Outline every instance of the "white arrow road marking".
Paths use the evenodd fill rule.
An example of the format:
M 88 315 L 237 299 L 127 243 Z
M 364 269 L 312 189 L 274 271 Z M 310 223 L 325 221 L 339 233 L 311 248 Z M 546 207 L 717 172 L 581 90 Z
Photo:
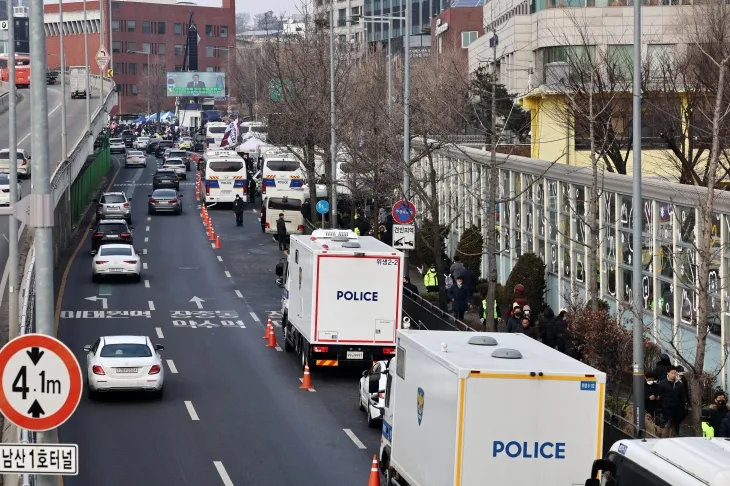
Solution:
M 91 297 L 86 297 L 85 300 L 94 301 L 92 302 L 101 301 L 102 303 L 102 308 L 104 309 L 108 309 L 107 300 L 108 299 L 101 297 L 93 296 Z
M 193 302 L 197 305 L 198 309 L 203 309 L 203 307 L 202 303 L 206 301 L 196 296 L 192 297 L 189 302 Z

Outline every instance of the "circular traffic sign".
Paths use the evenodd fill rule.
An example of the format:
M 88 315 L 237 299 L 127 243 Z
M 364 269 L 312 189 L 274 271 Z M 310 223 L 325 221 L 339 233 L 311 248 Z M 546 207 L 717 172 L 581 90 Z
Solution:
M 70 350 L 59 340 L 50 336 L 38 334 L 28 334 L 14 339 L 6 344 L 0 351 L 0 376 L 2 383 L 0 390 L 0 412 L 11 422 L 21 428 L 33 431 L 44 431 L 56 428 L 69 419 L 78 406 L 82 392 L 82 373 L 78 361 Z
M 316 205 L 316 209 L 319 214 L 323 215 L 328 213 L 330 208 L 329 203 L 325 200 L 319 200 Z
M 404 200 L 400 200 L 393 205 L 392 212 L 392 216 L 395 223 L 400 224 L 410 224 L 414 222 L 416 215 L 416 207 L 412 202 Z

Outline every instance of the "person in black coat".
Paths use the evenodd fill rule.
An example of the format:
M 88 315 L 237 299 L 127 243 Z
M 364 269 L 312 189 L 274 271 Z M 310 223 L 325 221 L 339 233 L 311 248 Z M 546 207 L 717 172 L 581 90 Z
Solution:
M 548 306 L 543 313 L 539 321 L 539 326 L 542 342 L 546 345 L 552 348 L 556 348 L 556 337 L 555 316 L 553 310 Z
M 456 285 L 449 289 L 449 295 L 452 305 L 452 311 L 457 320 L 464 320 L 464 315 L 468 308 L 469 298 L 468 290 L 464 284 L 464 280 L 460 277 L 456 281 Z
M 658 420 L 657 413 L 661 408 L 659 391 L 659 381 L 657 375 L 654 371 L 647 371 L 645 374 L 645 390 L 644 394 L 645 400 L 645 410 L 647 414 L 649 414 L 657 425 L 661 426 L 661 420 Z
M 658 378 L 660 381 L 665 379 L 667 375 L 667 370 L 671 363 L 670 359 L 668 355 L 664 353 L 660 355 L 660 359 L 657 363 L 654 370 L 657 374 Z
M 576 358 L 573 348 L 569 339 L 568 330 L 568 324 L 566 317 L 567 309 L 561 309 L 554 320 L 555 336 L 555 347 L 561 352 Z
M 404 277 L 403 278 L 403 285 L 404 289 L 410 292 L 415 295 L 419 295 L 419 291 L 417 286 L 415 284 L 411 283 L 411 281 L 410 277 L 406 276 Z
M 659 383 L 659 387 L 660 404 L 663 417 L 667 424 L 666 426 L 673 432 L 675 436 L 679 435 L 680 424 L 686 415 L 688 406 L 687 393 L 684 385 L 678 374 L 676 366 L 670 365 L 667 369 L 667 377 Z

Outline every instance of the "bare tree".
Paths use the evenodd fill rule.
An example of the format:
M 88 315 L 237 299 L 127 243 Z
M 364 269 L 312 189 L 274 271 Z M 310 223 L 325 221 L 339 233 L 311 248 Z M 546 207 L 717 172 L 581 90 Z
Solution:
M 250 13 L 245 12 L 241 12 L 236 14 L 236 33 L 240 33 L 248 30 L 251 26 L 252 21 Z
M 159 112 L 169 103 L 167 92 L 167 65 L 164 57 L 156 56 L 151 56 L 150 63 L 147 68 L 147 71 L 142 75 L 139 87 L 140 99 L 147 103 L 153 113 L 157 113 L 159 119 Z
M 255 116 L 255 106 L 260 98 L 267 95 L 267 87 L 262 76 L 258 73 L 259 67 L 265 62 L 263 58 L 264 49 L 257 46 L 239 47 L 233 49 L 227 54 L 235 56 L 229 64 L 227 75 L 227 82 L 229 83 L 230 95 L 236 99 L 238 105 L 245 108 L 250 118 Z

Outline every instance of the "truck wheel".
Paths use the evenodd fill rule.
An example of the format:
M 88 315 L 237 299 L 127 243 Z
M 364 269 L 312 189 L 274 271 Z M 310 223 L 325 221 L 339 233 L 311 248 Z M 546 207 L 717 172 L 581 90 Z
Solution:
M 384 486 L 389 486 L 392 484 L 393 474 L 393 470 L 389 467 L 388 467 L 385 472 L 385 479 Z
M 285 352 L 290 353 L 294 351 L 294 347 L 291 344 L 289 340 L 287 335 L 289 335 L 285 327 L 284 330 L 284 348 Z

